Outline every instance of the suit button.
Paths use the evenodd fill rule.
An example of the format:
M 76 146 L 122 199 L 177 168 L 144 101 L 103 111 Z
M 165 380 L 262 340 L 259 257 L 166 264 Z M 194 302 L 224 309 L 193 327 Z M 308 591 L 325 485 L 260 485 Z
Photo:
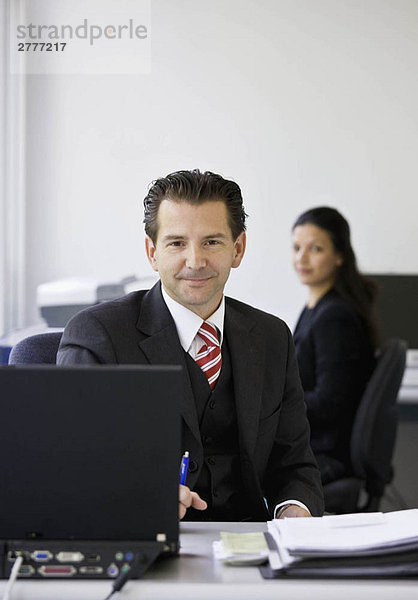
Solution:
M 196 461 L 192 460 L 189 464 L 188 470 L 192 473 L 196 472 L 198 469 L 198 465 Z
M 208 436 L 203 436 L 202 440 L 204 444 L 209 444 L 212 440 L 212 438 Z
M 214 400 L 211 400 L 209 404 L 209 407 L 212 409 L 214 409 L 216 404 Z
M 210 457 L 207 459 L 209 464 L 211 465 L 215 465 L 216 464 L 216 460 L 212 457 Z
M 218 491 L 215 489 L 213 489 L 213 493 L 212 491 L 214 497 L 218 497 Z

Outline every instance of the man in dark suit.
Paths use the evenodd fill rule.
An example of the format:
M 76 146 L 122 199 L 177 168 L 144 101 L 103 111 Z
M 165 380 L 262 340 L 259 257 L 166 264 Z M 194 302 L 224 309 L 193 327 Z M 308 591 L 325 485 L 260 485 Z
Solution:
M 179 486 L 179 517 L 194 520 L 266 520 L 275 517 L 321 515 L 324 508 L 319 473 L 309 443 L 309 430 L 291 335 L 287 327 L 280 319 L 222 295 L 231 269 L 240 266 L 246 246 L 245 215 L 239 185 L 210 172 L 180 171 L 154 182 L 144 201 L 145 212 L 146 252 L 152 267 L 159 272 L 161 281 L 150 290 L 135 292 L 123 298 L 92 307 L 76 315 L 66 327 L 58 354 L 58 364 L 101 363 L 144 364 L 181 364 L 184 372 L 184 392 L 181 399 L 183 451 L 189 451 L 190 461 L 187 486 Z

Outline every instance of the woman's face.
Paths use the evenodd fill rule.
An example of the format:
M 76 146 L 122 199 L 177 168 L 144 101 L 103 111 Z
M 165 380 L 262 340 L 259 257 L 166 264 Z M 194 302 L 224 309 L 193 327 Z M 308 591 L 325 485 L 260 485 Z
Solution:
M 343 262 L 340 254 L 336 251 L 331 238 L 328 232 L 313 224 L 304 224 L 295 227 L 293 231 L 293 265 L 301 283 L 310 287 L 329 288 L 333 285 L 335 280 L 337 271 Z

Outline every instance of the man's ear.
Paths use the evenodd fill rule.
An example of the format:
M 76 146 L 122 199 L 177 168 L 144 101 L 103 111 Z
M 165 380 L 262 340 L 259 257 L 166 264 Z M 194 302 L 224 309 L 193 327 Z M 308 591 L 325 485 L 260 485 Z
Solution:
M 246 232 L 242 231 L 236 239 L 234 243 L 234 256 L 232 264 L 232 268 L 237 268 L 240 264 L 243 258 L 245 252 L 246 244 Z
M 145 236 L 145 248 L 146 254 L 152 268 L 156 271 L 158 271 L 158 269 L 157 260 L 155 255 L 156 253 L 156 249 L 154 244 L 152 240 L 149 236 Z

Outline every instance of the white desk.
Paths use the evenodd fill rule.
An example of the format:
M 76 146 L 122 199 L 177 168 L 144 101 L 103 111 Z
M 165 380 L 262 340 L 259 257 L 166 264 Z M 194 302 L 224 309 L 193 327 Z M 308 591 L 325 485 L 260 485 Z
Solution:
M 406 405 L 418 405 L 418 386 L 401 386 L 398 397 L 398 403 Z
M 398 402 L 402 404 L 411 404 L 415 405 L 418 404 L 418 350 L 414 349 L 410 349 L 407 351 L 406 366 L 404 375 L 398 398 Z
M 141 580 L 131 581 L 127 583 L 121 594 L 115 596 L 115 600 L 305 600 L 354 600 L 376 600 L 403 600 L 416 599 L 418 592 L 418 581 L 396 580 L 365 581 L 355 580 L 285 580 L 266 581 L 261 578 L 257 567 L 226 567 L 212 559 L 212 541 L 219 538 L 219 529 L 245 532 L 265 529 L 265 524 L 243 523 L 236 524 L 228 523 L 186 523 L 181 525 L 181 551 L 179 557 L 160 561 Z M 111 582 L 100 580 L 87 582 L 78 580 L 68 581 L 17 581 L 12 591 L 11 600 L 104 600 L 110 591 Z M 0 585 L 1 595 L 5 585 L 4 580 Z

